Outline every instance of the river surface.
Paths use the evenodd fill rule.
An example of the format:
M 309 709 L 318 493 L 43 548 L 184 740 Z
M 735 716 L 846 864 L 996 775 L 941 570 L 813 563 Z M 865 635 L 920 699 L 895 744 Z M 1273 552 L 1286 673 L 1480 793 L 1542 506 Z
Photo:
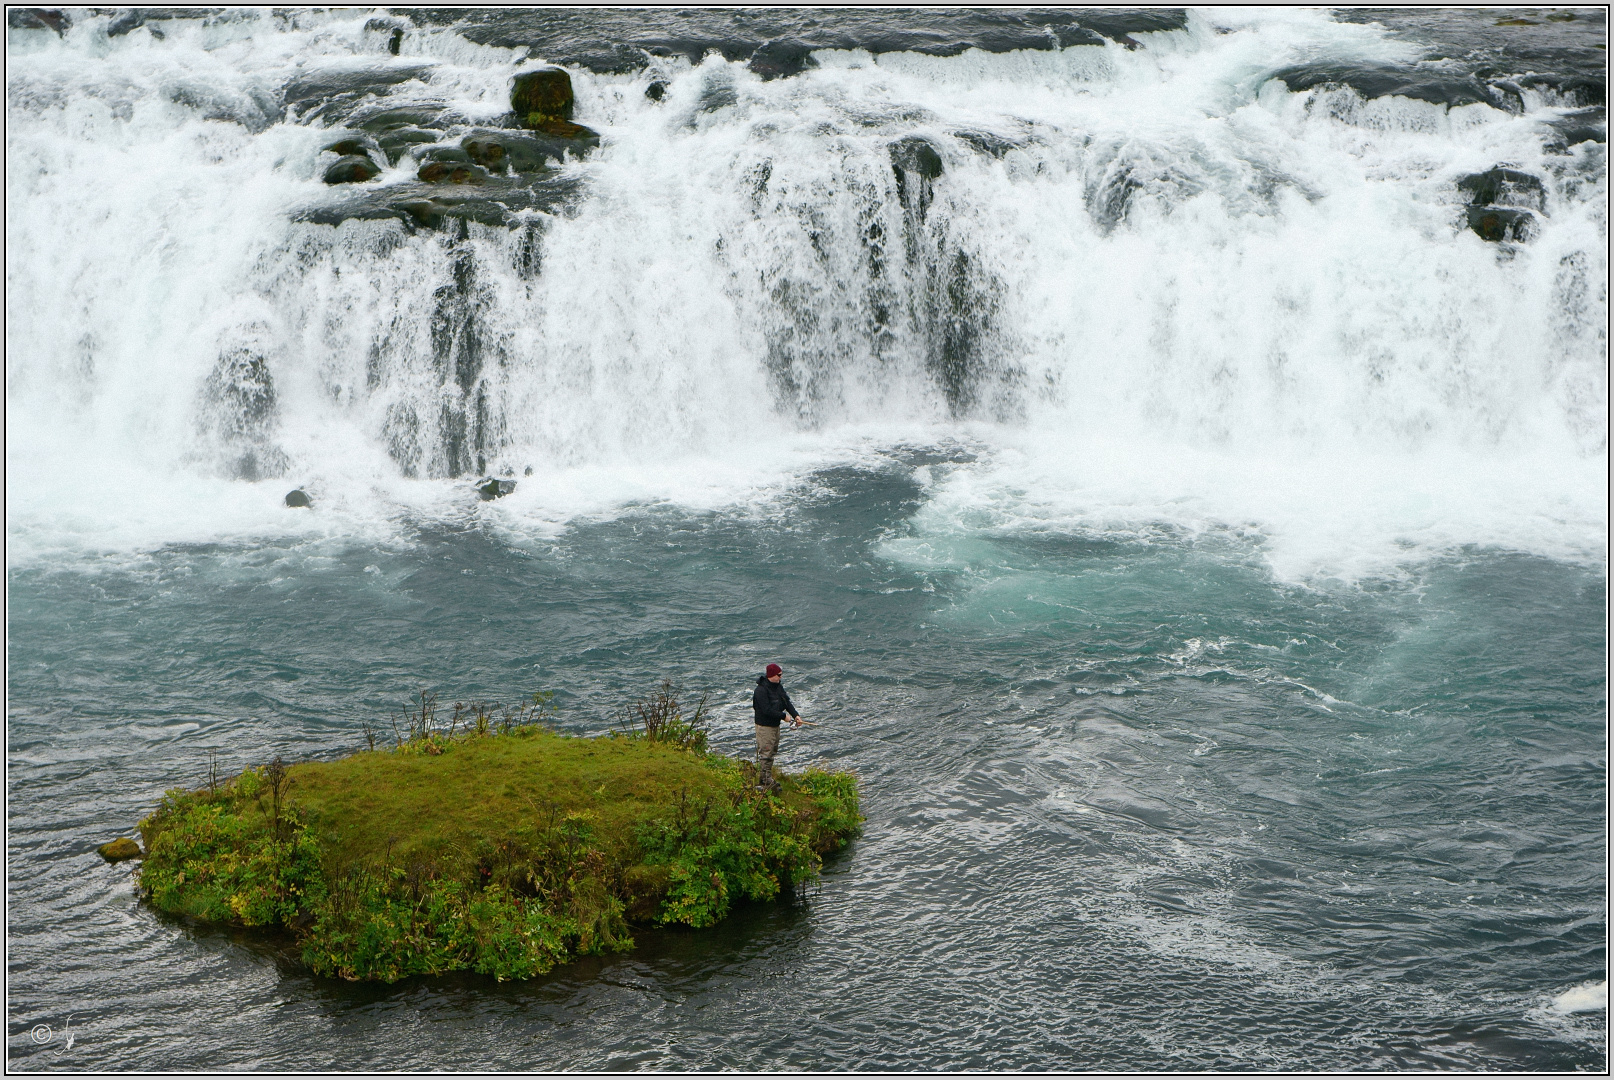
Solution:
M 8 1063 L 16 1070 L 964 1070 L 1607 1069 L 1606 184 L 1602 12 L 1162 12 L 969 12 L 221 13 L 188 18 L 110 11 L 12 18 L 8 31 L 7 698 Z M 467 976 L 362 986 L 315 978 L 274 940 L 180 924 L 139 904 L 129 871 L 94 852 L 208 767 L 344 755 L 416 692 L 508 702 L 553 689 L 562 730 L 598 735 L 665 677 L 716 702 L 715 751 L 750 755 L 749 687 L 771 660 L 812 727 L 784 732 L 782 764 L 854 770 L 868 823 L 803 894 L 700 931 L 638 931 L 636 948 L 514 984 Z M 565 64 L 599 148 L 557 167 L 567 198 L 456 227 L 357 214 L 320 150 L 379 101 L 413 109 L 444 142 L 500 121 L 515 66 L 526 55 Z M 1471 228 L 1469 177 L 1497 166 L 1535 177 L 1503 205 L 1530 214 L 1527 231 L 1492 243 Z M 513 478 L 512 494 L 479 502 L 474 482 Z M 372 183 L 413 183 L 408 155 Z

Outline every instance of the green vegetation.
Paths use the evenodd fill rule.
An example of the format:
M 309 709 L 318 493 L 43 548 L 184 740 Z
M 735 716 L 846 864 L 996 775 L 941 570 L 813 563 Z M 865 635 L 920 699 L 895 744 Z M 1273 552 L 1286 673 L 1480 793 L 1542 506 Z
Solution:
M 390 746 L 377 747 L 382 731 L 366 725 L 367 750 L 338 761 L 283 764 L 280 760 L 194 791 L 173 790 L 140 826 L 147 852 L 139 887 L 154 907 L 207 922 L 285 930 L 297 936 L 305 962 L 320 975 L 383 981 L 469 968 L 501 979 L 533 977 L 577 956 L 632 948 L 629 924 L 711 926 L 739 900 L 768 901 L 818 874 L 822 855 L 844 845 L 861 822 L 854 776 L 813 770 L 783 778 L 780 795 L 759 795 L 753 765 L 705 752 L 705 701 L 686 719 L 669 684 L 632 709 L 627 729 L 602 738 L 567 737 L 544 726 L 549 701 L 543 694 L 518 710 L 458 706 L 445 722 L 425 693 L 415 713 L 392 724 Z

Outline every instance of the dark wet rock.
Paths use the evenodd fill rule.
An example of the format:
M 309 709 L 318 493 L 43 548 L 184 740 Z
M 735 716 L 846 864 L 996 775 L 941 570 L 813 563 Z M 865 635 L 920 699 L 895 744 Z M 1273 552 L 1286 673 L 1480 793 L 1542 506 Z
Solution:
M 430 161 L 417 172 L 417 179 L 428 184 L 482 185 L 490 178 L 489 172 L 480 166 L 467 162 L 438 161 Z
M 325 184 L 337 184 L 363 182 L 374 179 L 381 172 L 379 167 L 368 155 L 350 154 L 341 157 L 326 170 L 323 177 Z
M 225 13 L 227 9 L 216 7 L 206 8 L 162 7 L 126 9 L 108 24 L 106 31 L 108 37 L 122 36 L 153 22 L 182 19 L 210 19 Z M 153 36 L 162 37 L 161 32 L 152 27 Z
M 378 105 L 357 108 L 349 121 L 350 126 L 371 135 L 390 166 L 396 164 L 415 147 L 437 143 L 451 123 L 451 115 L 447 107 L 425 105 L 399 106 Z
M 288 111 L 304 121 L 319 119 L 329 122 L 345 122 L 365 100 L 385 96 L 397 85 L 418 79 L 436 65 L 429 63 L 385 63 L 374 61 L 362 68 L 322 69 L 306 72 L 290 80 L 282 89 L 282 103 Z
M 138 843 L 132 839 L 125 837 L 121 837 L 113 841 L 99 846 L 96 851 L 108 862 L 113 863 L 143 857 L 143 853 Z
M 546 66 L 520 72 L 514 77 L 510 97 L 512 111 L 520 117 L 556 118 L 569 121 L 573 113 L 574 99 L 570 75 L 561 67 Z
M 10 29 L 39 29 L 52 31 L 61 36 L 72 26 L 72 19 L 66 12 L 56 9 L 11 7 L 7 9 L 7 24 Z
M 960 130 L 952 134 L 976 151 L 1000 159 L 1010 150 L 1020 147 L 1023 143 L 988 132 L 973 130 Z
M 818 66 L 812 55 L 813 47 L 793 38 L 781 38 L 765 43 L 753 53 L 747 65 L 748 69 L 766 81 L 793 76 L 809 68 Z
M 368 137 L 344 138 L 325 146 L 321 150 L 343 156 L 380 156 L 380 148 L 374 139 Z
M 1469 175 L 1459 180 L 1457 184 L 1458 189 L 1468 195 L 1472 206 L 1488 206 L 1492 205 L 1523 208 L 1539 211 L 1544 209 L 1545 194 L 1541 180 L 1532 174 L 1500 166 L 1482 173 Z
M 480 501 L 490 501 L 512 493 L 516 488 L 516 482 L 512 480 L 504 480 L 493 478 L 487 478 L 476 485 Z
M 310 499 L 306 492 L 301 489 L 294 489 L 285 495 L 284 506 L 291 508 L 311 508 L 312 504 Z
M 1557 96 L 1569 105 L 1582 107 L 1606 105 L 1606 81 L 1602 78 L 1576 73 L 1532 73 L 1517 77 L 1518 86 L 1528 89 L 1548 92 Z
M 352 193 L 295 213 L 294 220 L 317 224 L 336 225 L 347 220 L 399 220 L 409 228 L 445 229 L 471 222 L 492 226 L 512 226 L 520 223 L 529 210 L 549 214 L 568 213 L 575 207 L 583 189 L 582 178 L 562 176 L 528 178 L 490 177 L 480 185 L 427 184 L 418 182 L 348 190 Z
M 1501 102 L 1497 92 L 1472 75 L 1432 70 L 1363 63 L 1319 62 L 1286 68 L 1274 74 L 1292 91 L 1302 91 L 1319 87 L 1336 86 L 1350 87 L 1365 99 L 1398 96 L 1454 107 L 1476 103 L 1498 106 Z
M 598 145 L 600 140 L 598 133 L 587 127 L 561 118 L 529 116 L 526 126 L 538 136 L 547 137 L 551 144 L 562 150 L 570 150 L 579 157 Z
M 223 410 L 224 433 L 230 436 L 255 435 L 261 432 L 271 419 L 276 406 L 276 392 L 265 356 L 250 347 L 242 346 L 226 350 L 220 357 L 206 384 L 206 394 Z
M 388 51 L 393 56 L 399 55 L 404 34 L 411 26 L 409 21 L 397 16 L 384 16 L 373 18 L 367 21 L 365 27 L 366 33 L 385 37 Z
M 544 172 L 550 162 L 557 163 L 563 161 L 567 149 L 575 149 L 577 144 L 571 140 L 561 140 L 539 133 L 531 134 L 483 129 L 478 129 L 463 137 L 459 145 L 469 160 L 495 173 L 512 170 L 518 173 Z
M 682 58 L 695 65 L 713 51 L 732 62 L 746 60 L 773 41 L 792 41 L 810 49 L 863 49 L 872 53 L 911 52 L 951 57 L 974 47 L 989 52 L 1059 49 L 1075 45 L 1101 45 L 1106 39 L 1126 43 L 1139 33 L 1181 29 L 1187 24 L 1184 9 L 837 8 L 749 9 L 742 16 L 717 8 L 650 9 L 552 8 L 407 9 L 417 25 L 454 25 L 457 32 L 473 42 L 506 48 L 525 47 L 553 62 L 601 73 L 622 74 L 645 68 L 655 57 Z
M 1469 206 L 1467 210 L 1467 221 L 1470 228 L 1483 239 L 1491 242 L 1512 241 L 1524 242 L 1534 237 L 1536 230 L 1536 218 L 1529 210 L 1490 206 Z
M 701 113 L 711 113 L 736 105 L 738 101 L 738 92 L 732 77 L 725 71 L 718 70 L 709 73 L 705 79 L 697 106 L 697 111 Z
M 943 174 L 943 162 L 935 147 L 926 139 L 912 135 L 892 144 L 889 150 L 899 198 L 905 208 L 923 218 L 932 199 L 932 181 Z
M 1544 121 L 1551 132 L 1547 141 L 1548 148 L 1561 151 L 1578 144 L 1586 142 L 1607 143 L 1606 109 L 1601 105 L 1590 108 L 1560 115 Z
M 658 102 L 662 101 L 668 88 L 668 84 L 661 80 L 655 80 L 648 85 L 644 93 L 646 98 L 654 102 Z
M 532 466 L 527 466 L 524 472 L 524 476 L 528 477 L 532 476 L 534 471 Z

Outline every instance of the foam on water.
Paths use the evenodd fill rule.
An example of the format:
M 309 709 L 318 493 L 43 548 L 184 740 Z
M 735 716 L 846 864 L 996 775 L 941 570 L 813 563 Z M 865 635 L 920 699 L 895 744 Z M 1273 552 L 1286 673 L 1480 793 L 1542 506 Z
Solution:
M 914 528 L 919 538 L 1040 531 L 1239 537 L 1284 579 L 1357 578 L 1472 544 L 1597 564 L 1606 559 L 1606 167 L 1600 143 L 1547 154 L 1542 123 L 1564 109 L 1536 96 L 1522 115 L 1323 89 L 1291 94 L 1271 73 L 1305 59 L 1409 63 L 1417 50 L 1372 26 L 1337 24 L 1320 11 L 1194 14 L 1184 30 L 1137 36 L 1142 46 L 950 57 L 827 51 L 800 77 L 764 83 L 738 63 L 656 61 L 665 101 L 645 100 L 646 75 L 575 74 L 579 119 L 603 132 L 603 146 L 566 170 L 586 184 L 573 211 L 531 217 L 526 232 L 473 228 L 462 241 L 379 223 L 293 224 L 297 210 L 336 197 L 315 175 L 324 129 L 271 116 L 280 85 L 317 69 L 431 63 L 393 91 L 398 101 L 440 100 L 483 122 L 500 113 L 515 51 L 472 45 L 448 30 L 410 31 L 396 60 L 361 12 L 173 22 L 161 40 L 143 31 L 109 39 L 104 18 L 85 17 L 60 41 L 46 31 L 12 32 L 8 140 L 8 473 L 12 563 L 209 540 L 343 534 L 364 542 L 395 534 L 403 518 L 467 514 L 472 473 L 514 475 L 518 493 L 484 512 L 520 535 L 546 536 L 575 518 L 653 502 L 707 509 L 770 502 L 815 468 L 876 459 L 885 447 L 971 441 L 980 460 L 939 469 Z M 1517 248 L 1487 244 L 1466 229 L 1455 179 L 1501 162 L 1542 175 L 1548 196 L 1539 237 Z M 206 395 L 211 372 L 234 349 L 263 358 L 276 395 L 244 473 L 240 424 Z M 911 136 L 928 140 L 945 165 L 925 199 L 899 195 L 889 147 Z M 457 386 L 433 327 L 447 302 L 473 322 L 481 365 Z M 279 497 L 298 484 L 316 493 L 316 514 L 286 512 Z
M 1606 981 L 1585 983 L 1569 989 L 1556 996 L 1550 1007 L 1553 1012 L 1563 1014 L 1606 1011 L 1608 1006 L 1608 993 Z

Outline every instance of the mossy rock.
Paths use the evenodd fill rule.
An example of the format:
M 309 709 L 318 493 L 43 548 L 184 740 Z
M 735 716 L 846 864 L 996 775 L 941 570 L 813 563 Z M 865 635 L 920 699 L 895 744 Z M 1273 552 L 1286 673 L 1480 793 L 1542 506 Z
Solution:
M 515 480 L 502 480 L 494 478 L 489 478 L 477 485 L 480 501 L 491 501 L 512 493 L 517 487 Z
M 460 146 L 469 160 L 494 172 L 535 173 L 545 171 L 551 161 L 558 163 L 563 160 L 567 146 L 564 141 L 514 132 L 480 129 L 463 137 Z
M 1532 239 L 1536 232 L 1536 219 L 1528 210 L 1489 206 L 1472 206 L 1467 209 L 1467 221 L 1470 228 L 1483 239 L 1490 242 L 1515 241 L 1523 242 Z
M 340 156 L 368 156 L 374 153 L 379 155 L 380 149 L 375 140 L 367 137 L 356 137 L 343 139 L 323 147 L 323 151 L 334 153 Z
M 325 183 L 333 185 L 337 184 L 366 182 L 379 176 L 381 169 L 368 156 L 358 155 L 344 155 L 326 170 L 323 178 Z
M 418 171 L 417 177 L 421 182 L 435 184 L 444 183 L 460 185 L 481 185 L 486 183 L 489 178 L 488 170 L 473 164 L 435 161 L 427 164 Z
M 599 142 L 599 134 L 588 127 L 564 119 L 533 113 L 527 116 L 524 125 L 527 129 L 547 136 L 581 146 L 597 146 Z
M 571 118 L 574 105 L 573 90 L 569 73 L 558 67 L 547 66 L 518 73 L 514 78 L 510 98 L 512 109 L 518 116 L 536 115 L 567 120 Z
M 113 863 L 142 857 L 143 853 L 138 843 L 132 839 L 125 837 L 121 837 L 113 841 L 102 845 L 97 848 L 98 853 L 109 863 Z

